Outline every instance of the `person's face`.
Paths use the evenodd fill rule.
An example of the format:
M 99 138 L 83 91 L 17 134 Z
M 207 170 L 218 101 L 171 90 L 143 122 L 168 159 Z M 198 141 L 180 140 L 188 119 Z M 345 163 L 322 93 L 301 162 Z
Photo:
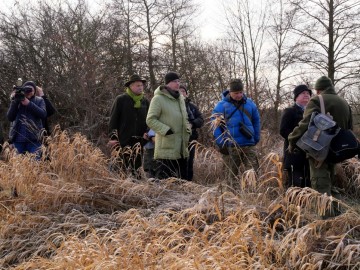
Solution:
M 170 89 L 175 90 L 177 90 L 178 92 L 180 85 L 180 81 L 179 79 L 175 79 L 177 80 L 170 81 L 167 85 Z
M 144 83 L 140 81 L 138 81 L 131 83 L 129 86 L 130 90 L 136 95 L 141 95 L 143 93 L 144 87 Z
M 25 93 L 24 92 L 26 98 L 29 99 L 33 96 L 34 96 L 35 92 L 35 90 L 32 86 L 31 89 L 33 90 L 30 91 L 26 90 Z M 27 87 L 26 89 L 28 89 Z
M 240 101 L 243 97 L 243 91 L 237 91 L 235 92 L 229 92 L 230 96 L 233 100 Z
M 299 105 L 305 106 L 307 105 L 310 99 L 310 94 L 309 92 L 305 90 L 306 91 L 301 92 L 297 97 L 295 101 L 297 102 L 295 103 L 301 104 Z
M 188 96 L 185 90 L 186 89 L 180 88 L 179 87 L 179 92 L 186 98 Z

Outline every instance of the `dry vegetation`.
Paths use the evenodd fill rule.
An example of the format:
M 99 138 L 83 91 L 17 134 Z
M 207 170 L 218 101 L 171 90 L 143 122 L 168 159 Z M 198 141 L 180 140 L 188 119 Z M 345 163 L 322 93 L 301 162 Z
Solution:
M 0 164 L 0 269 L 360 269 L 360 213 L 359 206 L 360 164 L 356 159 L 348 161 L 339 171 L 340 188 L 344 189 L 343 200 L 339 201 L 343 214 L 333 219 L 322 220 L 318 217 L 335 199 L 318 193 L 311 189 L 292 188 L 285 191 L 283 185 L 280 159 L 277 153 L 279 148 L 272 140 L 259 145 L 260 152 L 268 154 L 261 156 L 261 170 L 258 178 L 249 170 L 242 178 L 242 189 L 234 194 L 221 184 L 223 170 L 218 153 L 212 149 L 198 146 L 195 181 L 191 183 L 173 179 L 169 179 L 160 183 L 149 182 L 145 179 L 136 180 L 123 174 L 109 172 L 107 159 L 101 151 L 93 146 L 81 135 L 70 136 L 65 132 L 58 130 L 49 142 L 48 159 L 37 162 L 30 156 L 17 156 L 6 146 L 4 159 Z M 11 197 L 13 186 L 17 189 L 19 197 Z

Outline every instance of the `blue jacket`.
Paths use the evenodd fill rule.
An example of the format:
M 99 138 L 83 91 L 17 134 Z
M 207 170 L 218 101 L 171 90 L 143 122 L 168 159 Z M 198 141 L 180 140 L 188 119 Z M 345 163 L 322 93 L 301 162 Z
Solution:
M 40 97 L 34 96 L 30 99 L 30 103 L 26 106 L 22 105 L 21 103 L 14 100 L 11 101 L 10 107 L 7 113 L 7 117 L 9 121 L 13 122 L 11 126 L 9 137 L 11 142 L 41 142 L 41 135 L 43 127 L 42 121 L 46 118 L 47 114 L 46 110 L 45 101 Z
M 228 146 L 252 146 L 257 144 L 260 139 L 260 118 L 258 110 L 254 102 L 249 98 L 244 95 L 242 100 L 243 104 L 240 108 L 235 111 L 237 107 L 230 99 L 229 90 L 225 90 L 222 94 L 222 99 L 215 107 L 212 113 L 212 121 L 214 129 L 214 137 L 218 146 L 224 146 L 224 144 Z M 241 123 L 244 123 L 246 127 L 250 130 L 253 135 L 250 139 L 246 138 L 240 131 Z M 243 110 L 243 109 L 247 111 L 250 116 L 250 119 Z

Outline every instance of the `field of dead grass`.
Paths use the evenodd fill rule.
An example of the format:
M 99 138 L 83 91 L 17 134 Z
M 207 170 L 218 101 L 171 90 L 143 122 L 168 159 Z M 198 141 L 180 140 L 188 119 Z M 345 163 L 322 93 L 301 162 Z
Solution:
M 283 186 L 279 147 L 274 141 L 266 141 L 259 145 L 261 166 L 258 178 L 250 170 L 241 178 L 241 191 L 230 192 L 222 183 L 223 171 L 219 154 L 213 149 L 199 146 L 195 166 L 195 182 L 187 182 L 176 179 L 168 179 L 159 183 L 153 183 L 144 179 L 136 180 L 121 173 L 111 172 L 108 168 L 109 161 L 99 149 L 95 147 L 79 134 L 70 137 L 66 132 L 58 130 L 49 142 L 48 155 L 49 159 L 37 162 L 32 157 L 15 155 L 9 148 L 5 146 L 4 159 L 0 164 L 0 269 L 313 269 L 360 269 L 360 211 L 359 207 L 360 163 L 354 158 L 338 169 L 339 181 L 344 192 L 341 202 L 310 189 L 293 188 L 285 190 Z M 343 214 L 333 219 L 321 220 L 318 216 L 335 200 L 340 204 Z M 17 188 L 18 197 L 11 197 L 11 190 Z

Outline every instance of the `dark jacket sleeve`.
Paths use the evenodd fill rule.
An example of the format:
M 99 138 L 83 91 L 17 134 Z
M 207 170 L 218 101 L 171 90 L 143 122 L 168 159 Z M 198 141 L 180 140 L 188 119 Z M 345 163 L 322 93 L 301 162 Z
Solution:
M 30 101 L 30 102 L 27 106 L 28 109 L 32 114 L 41 119 L 45 119 L 47 116 L 46 108 L 45 103 L 45 101 L 41 98 L 38 97 L 37 104 L 34 102 Z
M 289 134 L 293 131 L 294 125 L 293 127 L 294 118 L 293 116 L 294 112 L 292 112 L 291 108 L 286 108 L 283 113 L 281 120 L 280 127 L 280 135 L 285 139 L 287 139 Z
M 192 123 L 194 128 L 201 128 L 203 126 L 204 122 L 204 120 L 202 114 L 198 108 L 195 104 L 192 104 L 193 110 L 194 119 L 193 119 L 191 123 Z
M 45 96 L 42 96 L 43 99 L 45 103 L 47 115 L 47 117 L 49 117 L 56 113 L 56 109 L 55 108 L 51 102 L 47 97 L 48 96 L 43 95 Z
M 7 117 L 10 122 L 14 121 L 15 120 L 19 110 L 20 103 L 18 101 L 12 100 L 10 104 L 10 106 L 7 112 Z
M 118 132 L 120 120 L 122 116 L 121 112 L 121 108 L 122 102 L 121 96 L 117 96 L 113 103 L 111 110 L 110 116 L 109 127 L 109 136 L 111 140 L 118 140 Z

